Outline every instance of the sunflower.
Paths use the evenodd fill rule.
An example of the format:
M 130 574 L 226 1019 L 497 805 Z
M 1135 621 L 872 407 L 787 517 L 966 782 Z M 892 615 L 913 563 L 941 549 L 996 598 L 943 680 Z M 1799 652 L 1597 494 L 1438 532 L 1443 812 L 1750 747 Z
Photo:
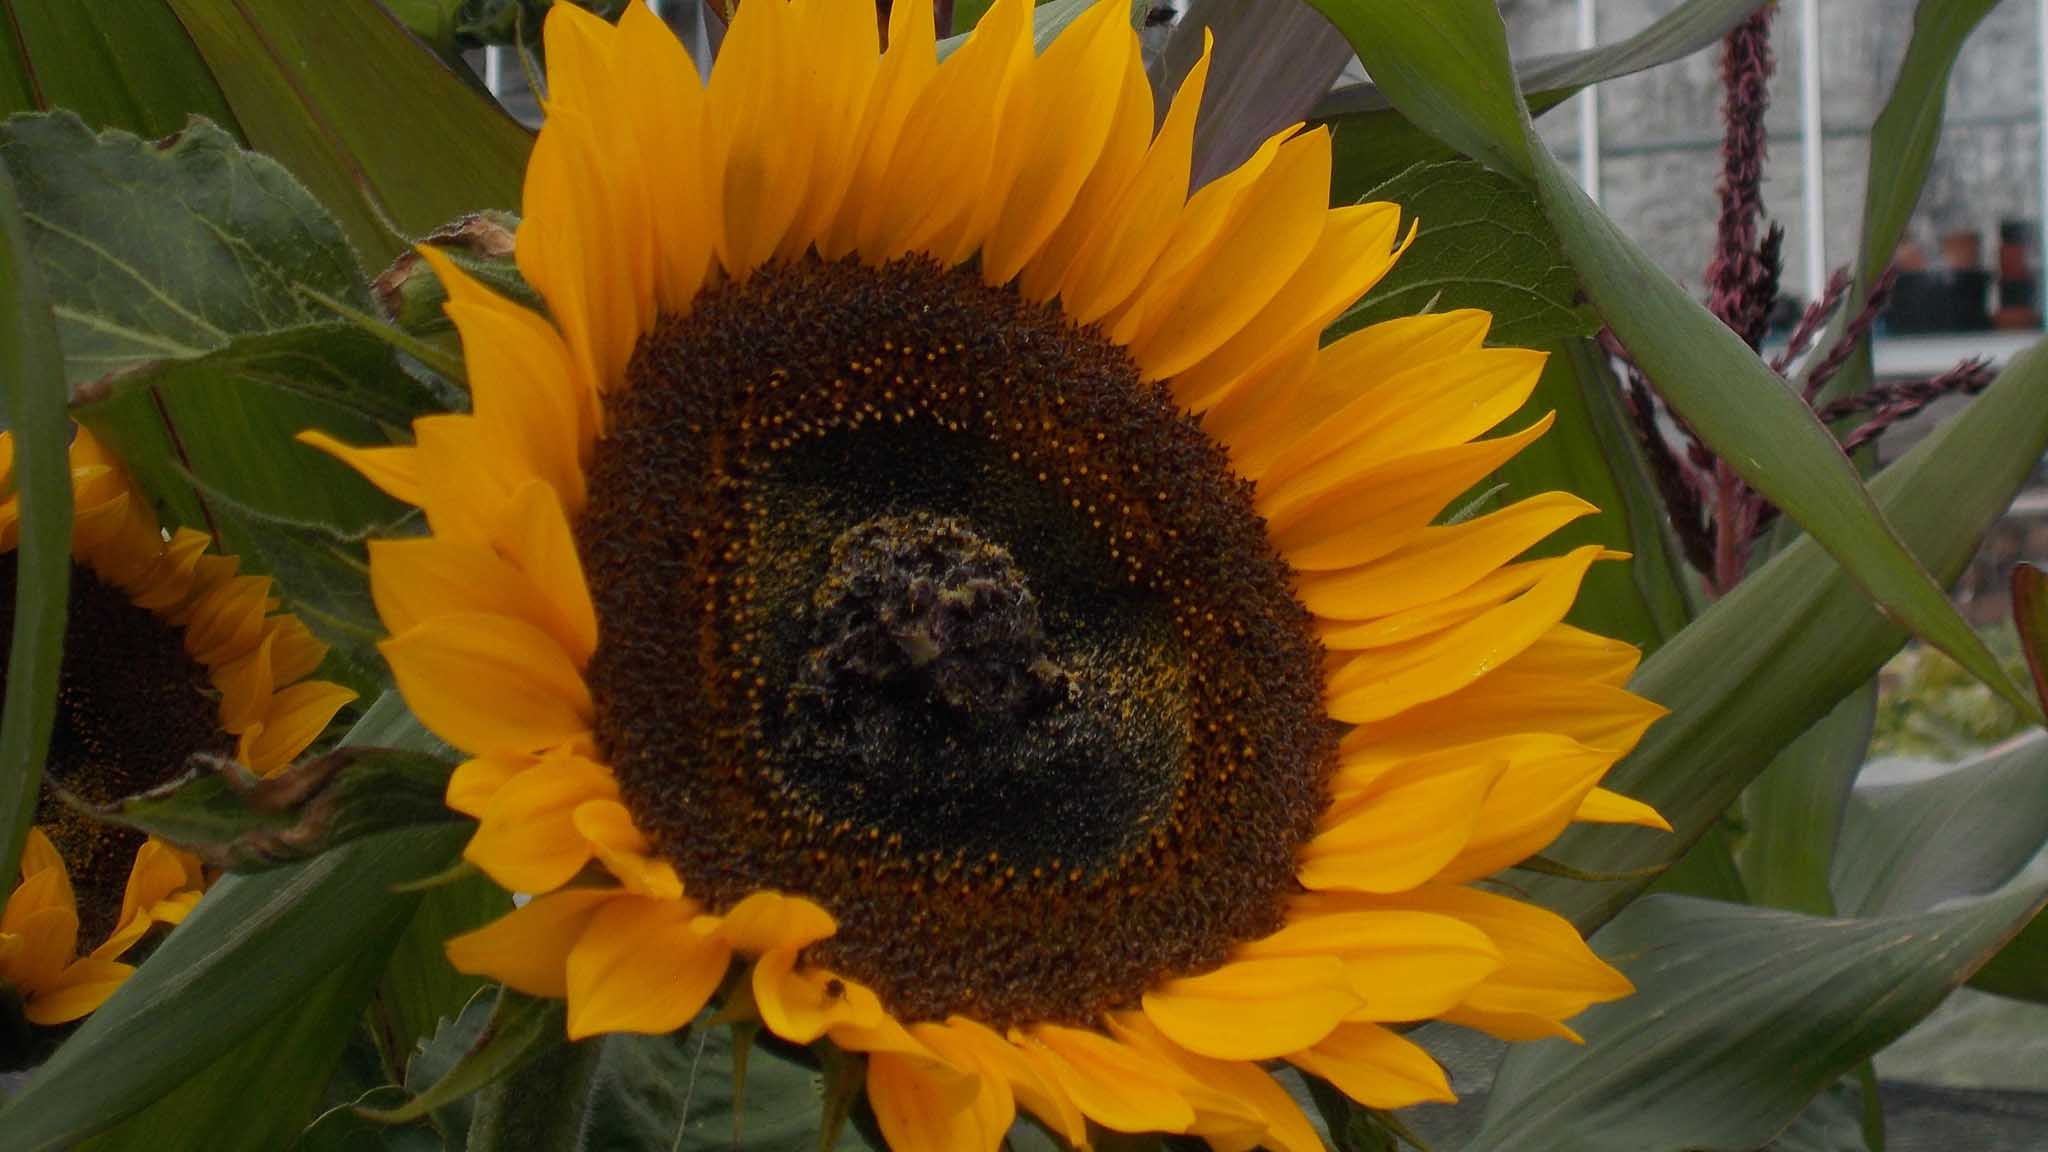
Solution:
M 236 559 L 207 553 L 208 535 L 181 527 L 166 538 L 143 491 L 91 433 L 79 427 L 68 450 L 74 501 L 73 562 L 63 666 L 42 794 L 21 864 L 21 879 L 0 916 L 0 986 L 14 989 L 31 1024 L 50 1026 L 77 1020 L 104 1002 L 133 969 L 119 960 L 156 924 L 176 925 L 197 901 L 206 882 L 196 857 L 142 834 L 92 822 L 65 802 L 59 790 L 100 805 L 161 785 L 184 771 L 191 754 L 230 755 L 257 774 L 272 774 L 305 749 L 355 693 L 339 685 L 309 679 L 327 651 L 294 616 L 275 614 L 267 577 L 239 574 Z M 0 470 L 10 494 L 0 505 L 0 608 L 8 634 L 13 624 L 20 505 L 12 490 L 13 440 L 0 432 Z M 101 941 L 80 955 L 80 940 Z
M 1637 651 L 1561 622 L 1599 548 L 1517 559 L 1590 506 L 1555 493 L 1449 524 L 1439 514 L 1549 425 L 1479 441 L 1530 397 L 1542 356 L 1484 344 L 1490 317 L 1464 310 L 1381 323 L 1321 347 L 1320 331 L 1385 273 L 1405 245 L 1396 205 L 1327 206 L 1332 152 L 1324 129 L 1283 131 L 1232 173 L 1188 195 L 1193 131 L 1209 61 L 1196 65 L 1158 127 L 1125 0 L 1097 3 L 1038 54 L 1023 0 L 1004 0 L 940 63 L 929 4 L 896 4 L 883 51 L 865 4 L 747 0 L 706 86 L 658 19 L 630 4 L 617 26 L 559 4 L 544 27 L 552 90 L 526 179 L 515 260 L 549 315 L 500 297 L 429 248 L 464 345 L 473 411 L 416 420 L 411 444 L 355 447 L 304 435 L 426 515 L 430 536 L 371 543 L 370 579 L 396 684 L 423 723 L 463 753 L 447 803 L 480 821 L 465 856 L 529 904 L 448 944 L 454 966 L 566 1004 L 569 1036 L 677 1030 L 722 991 L 723 1011 L 789 1042 L 862 1054 L 873 1117 L 897 1150 L 995 1148 L 1021 1107 L 1075 1147 L 1101 1129 L 1195 1134 L 1224 1149 L 1322 1147 L 1268 1062 L 1290 1062 L 1376 1109 L 1450 1098 L 1441 1069 L 1390 1025 L 1440 1018 L 1513 1039 L 1571 1035 L 1563 1020 L 1630 989 L 1559 917 L 1477 885 L 1542 848 L 1573 820 L 1662 824 L 1653 811 L 1596 785 L 1659 712 L 1623 689 Z

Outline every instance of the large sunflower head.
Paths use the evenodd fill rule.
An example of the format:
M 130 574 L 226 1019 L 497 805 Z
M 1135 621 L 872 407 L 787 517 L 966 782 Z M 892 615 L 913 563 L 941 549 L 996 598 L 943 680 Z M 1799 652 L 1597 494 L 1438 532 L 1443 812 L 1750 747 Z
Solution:
M 571 1035 L 675 1030 L 716 994 L 784 1040 L 865 1054 L 868 1102 L 896 1149 L 993 1149 L 1020 1106 L 1076 1146 L 1089 1128 L 1192 1133 L 1226 1148 L 1321 1146 L 1262 1061 L 1289 1060 L 1375 1108 L 1449 1096 L 1437 1066 L 1388 1025 L 1440 1017 L 1516 1039 L 1569 1033 L 1562 1020 L 1629 989 L 1560 918 L 1475 885 L 1583 819 L 1658 824 L 1655 814 L 1596 785 L 1658 711 L 1622 689 L 1638 654 L 1560 622 L 1599 549 L 1516 559 L 1588 506 L 1557 493 L 1448 525 L 1439 514 L 1546 427 L 1479 441 L 1529 397 L 1542 357 L 1484 345 L 1489 317 L 1465 310 L 1379 324 L 1322 347 L 1320 331 L 1388 269 L 1404 243 L 1393 204 L 1327 208 L 1332 153 L 1323 129 L 1281 132 L 1236 171 L 1188 195 L 1193 132 L 1208 62 L 1197 64 L 1158 128 L 1125 0 L 1103 0 L 1037 53 L 1023 0 L 1000 0 L 957 52 L 938 60 L 929 4 L 896 4 L 884 52 L 866 4 L 748 0 L 706 85 L 657 18 L 631 4 L 617 27 L 560 4 L 546 23 L 550 100 L 528 173 L 516 258 L 548 317 L 497 296 L 429 249 L 465 347 L 473 411 L 417 420 L 412 444 L 358 448 L 308 436 L 425 513 L 431 535 L 371 545 L 371 579 L 395 681 L 423 723 L 464 752 L 448 803 L 480 819 L 467 858 L 531 903 L 449 946 L 457 967 L 566 1002 Z
M 140 833 L 93 822 L 62 796 L 102 805 L 170 782 L 196 753 L 232 757 L 260 775 L 275 772 L 306 748 L 355 694 L 346 687 L 310 678 L 327 651 L 293 615 L 277 613 L 268 577 L 239 574 L 236 559 L 207 552 L 208 535 L 181 527 L 167 537 L 133 478 L 88 431 L 79 428 L 69 449 L 74 512 L 69 606 L 56 712 L 39 800 L 17 886 L 0 915 L 0 990 L 12 989 L 31 1025 L 62 1025 L 86 1014 L 106 1000 L 133 969 L 119 960 L 157 924 L 177 924 L 198 899 L 205 882 L 197 858 Z M 0 482 L 10 494 L 0 505 L 0 635 L 11 635 L 14 620 L 19 504 L 11 489 L 13 439 L 0 432 Z

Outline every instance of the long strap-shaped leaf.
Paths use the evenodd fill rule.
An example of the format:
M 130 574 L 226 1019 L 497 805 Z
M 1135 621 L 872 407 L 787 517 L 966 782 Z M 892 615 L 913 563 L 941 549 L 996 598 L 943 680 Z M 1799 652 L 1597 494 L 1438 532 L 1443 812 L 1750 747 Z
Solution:
M 48 296 L 31 250 L 11 179 L 0 166 L 0 375 L 16 449 L 9 481 L 20 498 L 20 539 L 3 717 L 0 721 L 0 911 L 12 889 L 38 796 L 41 770 L 51 735 L 65 624 L 70 565 L 71 502 L 63 362 Z
M 1398 0 L 1313 0 L 1347 35 L 1391 102 L 1415 123 L 1468 154 L 1532 182 L 1590 298 L 1674 408 L 1734 470 L 1827 548 L 1882 608 L 2038 721 L 2041 706 L 2012 681 L 1883 517 L 1835 440 L 1804 402 L 1735 335 L 1657 266 L 1594 205 L 1535 133 L 1512 75 L 1503 22 L 1491 0 L 1445 0 L 1422 6 Z

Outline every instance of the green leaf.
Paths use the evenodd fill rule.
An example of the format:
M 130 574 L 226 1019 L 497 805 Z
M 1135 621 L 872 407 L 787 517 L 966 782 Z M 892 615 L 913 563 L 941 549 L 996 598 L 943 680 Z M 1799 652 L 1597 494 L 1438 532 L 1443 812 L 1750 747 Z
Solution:
M 1999 995 L 2048 1005 L 2048 914 L 2037 914 L 2036 918 L 1972 978 L 1972 987 Z
M 1843 305 L 1806 365 L 1820 364 L 1842 338 L 1847 321 L 1860 311 L 1893 255 L 1924 187 L 1941 129 L 1950 74 L 1966 37 L 1996 5 L 1997 0 L 1920 0 L 1915 12 L 1913 33 L 1885 104 L 1871 130 L 1860 245 Z M 1825 397 L 1861 392 L 1871 381 L 1870 351 L 1867 339 L 1823 393 Z
M 2010 581 L 2015 626 L 2037 696 L 2048 708 L 2048 574 L 2030 564 L 2021 563 L 2014 566 Z
M 1747 832 L 1740 853 L 1740 862 L 1751 902 L 1814 915 L 1832 915 L 1837 911 L 1830 886 L 1830 872 L 1851 788 L 1869 747 L 1877 703 L 1877 686 L 1874 680 L 1842 702 L 1777 755 L 1745 793 L 1741 805 Z
M 0 163 L 0 381 L 15 445 L 9 481 L 20 500 L 20 526 L 4 704 L 0 725 L 0 863 L 0 910 L 16 883 L 19 862 L 38 800 L 41 772 L 53 727 L 71 567 L 70 548 L 72 505 L 61 354 L 49 298 L 34 258 L 9 163 Z
M 351 746 L 294 764 L 265 779 L 230 760 L 205 759 L 183 776 L 151 791 L 90 810 L 97 819 L 142 831 L 194 853 L 212 869 L 255 872 L 306 858 L 366 836 L 395 829 L 463 820 L 443 800 L 452 765 L 439 757 L 401 750 Z
M 1872 606 L 1830 556 L 1811 538 L 1801 538 L 1779 553 L 1646 661 L 1631 687 L 1672 709 L 1603 783 L 1652 804 L 1675 826 L 1675 834 L 1606 828 L 1569 831 L 1549 853 L 1588 871 L 1622 872 L 1673 860 L 1720 817 L 1750 780 L 1784 747 L 1869 680 L 1907 638 L 1904 630 Z M 1923 561 L 1944 579 L 1960 575 L 1984 530 L 2001 515 L 2048 444 L 2048 348 L 2036 347 L 2013 359 L 1990 388 L 1874 480 L 1870 491 Z M 1641 884 L 1565 884 L 1533 876 L 1528 887 L 1537 898 L 1589 928 L 1607 920 Z
M 2041 881 L 1934 913 L 1863 920 L 1830 920 L 1682 897 L 1654 896 L 1628 909 L 1599 935 L 1595 946 L 1636 984 L 1634 997 L 1592 1008 L 1571 1022 L 1586 1044 L 1545 1041 L 1512 1048 L 1495 1082 L 1484 1127 L 1465 1152 L 1677 1152 L 1684 1149 L 1747 1149 L 1761 1146 L 1795 1118 L 1813 1097 L 1928 1013 L 2048 898 L 2048 882 Z
M 377 3 L 308 5 L 294 0 L 168 0 L 212 71 L 252 147 L 276 157 L 337 215 L 365 261 L 380 268 L 407 247 L 407 237 L 422 235 L 449 219 L 482 208 L 516 209 L 530 136 L 475 85 L 461 77 Z
M 1397 202 L 1403 209 L 1404 229 L 1419 223 L 1414 243 L 1392 270 L 1332 327 L 1337 335 L 1378 321 L 1430 311 L 1477 308 L 1494 314 L 1488 343 L 1513 346 L 1534 346 L 1565 337 L 1590 335 L 1598 325 L 1579 301 L 1577 276 L 1561 251 L 1539 204 L 1526 187 L 1469 159 L 1420 163 L 1361 195 L 1360 200 Z
M 1663 397 L 1734 471 L 1826 547 L 1877 603 L 2037 720 L 2042 706 L 2012 684 L 1996 660 L 1881 513 L 1838 443 L 1800 396 L 1733 333 L 1656 266 L 1607 219 L 1538 142 L 1537 185 L 1566 250 L 1572 254 L 1587 292 Z
M 1524 118 L 1509 59 L 1504 26 L 1492 0 L 1440 0 L 1421 6 L 1405 0 L 1308 0 L 1345 33 L 1369 73 L 1395 107 L 1415 125 L 1500 172 L 1527 175 L 1532 163 L 1522 124 Z
M 416 1078 L 408 1069 L 407 1086 L 418 1094 L 389 1111 L 364 1110 L 365 1117 L 381 1124 L 405 1124 L 431 1115 L 446 1114 L 451 1108 L 482 1089 L 501 1082 L 565 1044 L 564 1004 L 561 1000 L 529 997 L 509 989 L 501 989 L 483 1026 L 472 1033 L 460 1027 L 435 1040 L 443 1047 L 429 1050 L 432 1055 Z M 469 1044 L 450 1062 L 445 1046 L 465 1039 Z M 439 1070 L 438 1076 L 424 1084 L 425 1076 Z
M 1686 57 L 1718 43 L 1732 27 L 1770 0 L 1688 0 L 1624 40 L 1591 48 L 1542 56 L 1519 63 L 1515 69 L 1520 89 L 1532 106 L 1563 99 L 1587 86 L 1634 73 Z M 1318 116 L 1335 116 L 1386 110 L 1391 107 L 1384 93 L 1370 82 L 1350 85 L 1331 93 L 1316 109 Z
M 389 949 L 418 905 L 418 895 L 392 891 L 392 886 L 447 866 L 468 835 L 461 825 L 383 833 L 303 863 L 256 875 L 232 875 L 219 882 L 151 957 L 50 1059 L 0 1113 L 0 1152 L 62 1148 L 113 1126 L 168 1097 L 223 1058 L 248 1061 L 248 1073 L 220 1086 L 216 1093 L 250 1108 L 251 1085 L 268 1083 L 263 1061 L 276 1028 L 313 1027 L 336 1055 L 373 990 Z M 306 1015 L 308 1005 L 331 995 L 333 1011 Z M 216 1133 L 179 1130 L 195 1139 L 234 1132 L 231 1125 Z
M 383 440 L 387 430 L 439 405 L 436 395 L 404 373 L 389 347 L 334 317 L 307 293 L 373 306 L 341 232 L 316 201 L 272 160 L 242 150 L 220 129 L 198 122 L 170 143 L 149 143 L 119 132 L 96 137 L 73 116 L 21 117 L 0 128 L 0 159 L 35 173 L 22 193 L 38 261 L 49 278 L 79 418 L 106 441 L 177 522 L 205 529 L 254 570 L 270 569 L 286 579 L 287 605 L 358 670 L 378 667 L 360 538 L 401 518 L 405 510 L 339 462 L 292 439 L 298 431 L 314 426 L 348 441 Z
M 2048 734 L 2037 734 L 1958 766 L 1925 765 L 1919 778 L 1897 783 L 1860 785 L 1852 795 L 1832 873 L 1838 906 L 1859 916 L 1877 916 L 1926 910 L 1950 900 L 1989 893 L 2012 881 L 2048 844 Z
M 266 1018 L 247 1038 L 203 1066 L 186 1068 L 183 1082 L 145 1110 L 81 1145 L 92 1152 L 159 1152 L 169 1132 L 199 1143 L 210 1152 L 268 1152 L 289 1147 L 320 1105 L 322 1089 L 339 1060 L 376 970 L 375 956 L 361 951 L 331 970 L 314 973 L 287 1009 Z
M 175 133 L 192 113 L 232 127 L 233 120 L 221 92 L 178 19 L 161 0 L 98 0 L 89 4 L 63 0 L 14 0 L 6 6 L 9 19 L 0 23 L 0 117 L 16 112 L 68 108 L 96 127 L 122 128 L 150 138 Z

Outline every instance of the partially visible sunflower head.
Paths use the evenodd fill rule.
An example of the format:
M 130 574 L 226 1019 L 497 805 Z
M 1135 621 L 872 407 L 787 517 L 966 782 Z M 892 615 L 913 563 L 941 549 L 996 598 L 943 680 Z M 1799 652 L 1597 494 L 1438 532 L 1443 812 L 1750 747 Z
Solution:
M 16 886 L 0 916 L 0 989 L 11 989 L 30 1024 L 49 1026 L 75 1021 L 105 1001 L 133 969 L 120 960 L 156 924 L 177 924 L 197 901 L 206 882 L 197 859 L 152 837 L 90 820 L 61 797 L 60 790 L 91 804 L 107 804 L 176 779 L 196 753 L 232 757 L 260 775 L 274 773 L 307 748 L 355 693 L 339 685 L 309 678 L 328 651 L 293 615 L 277 613 L 268 577 L 240 574 L 236 558 L 208 553 L 208 535 L 181 527 L 166 537 L 143 491 L 92 434 L 79 427 L 69 448 L 74 512 L 69 607 L 55 718 L 38 806 Z M 0 509 L 0 635 L 12 635 L 20 506 L 12 486 L 13 440 L 0 432 L 0 475 L 9 494 Z
M 566 1002 L 570 1035 L 678 1029 L 715 995 L 783 1040 L 863 1054 L 867 1103 L 895 1149 L 994 1149 L 1020 1108 L 1077 1147 L 1093 1128 L 1196 1134 L 1223 1149 L 1322 1147 L 1266 1062 L 1289 1061 L 1375 1109 L 1450 1097 L 1442 1071 L 1390 1025 L 1442 1018 L 1512 1039 L 1571 1035 L 1564 1020 L 1629 988 L 1562 919 L 1482 886 L 1578 820 L 1660 824 L 1653 811 L 1596 785 L 1659 712 L 1623 689 L 1638 653 L 1561 622 L 1599 548 L 1517 559 L 1589 506 L 1556 492 L 1450 525 L 1440 513 L 1549 425 L 1479 441 L 1529 399 L 1542 356 L 1484 344 L 1490 317 L 1463 310 L 1384 323 L 1322 346 L 1321 330 L 1383 275 L 1405 244 L 1394 204 L 1327 207 L 1332 153 L 1324 129 L 1281 132 L 1235 171 L 1188 195 L 1194 128 L 1209 63 L 1197 63 L 1154 134 L 1154 109 L 1124 0 L 1100 2 L 1037 53 L 1023 0 L 1004 0 L 940 63 L 928 4 L 896 4 L 884 52 L 865 3 L 747 0 L 707 85 L 657 18 L 631 4 L 616 27 L 560 4 L 545 25 L 551 97 L 528 172 L 516 260 L 549 316 L 499 297 L 429 249 L 463 340 L 474 409 L 417 420 L 412 444 L 355 448 L 307 436 L 425 513 L 431 535 L 371 544 L 371 579 L 396 683 L 423 723 L 470 756 L 450 781 L 449 805 L 480 820 L 466 857 L 531 903 L 448 947 L 456 967 Z

